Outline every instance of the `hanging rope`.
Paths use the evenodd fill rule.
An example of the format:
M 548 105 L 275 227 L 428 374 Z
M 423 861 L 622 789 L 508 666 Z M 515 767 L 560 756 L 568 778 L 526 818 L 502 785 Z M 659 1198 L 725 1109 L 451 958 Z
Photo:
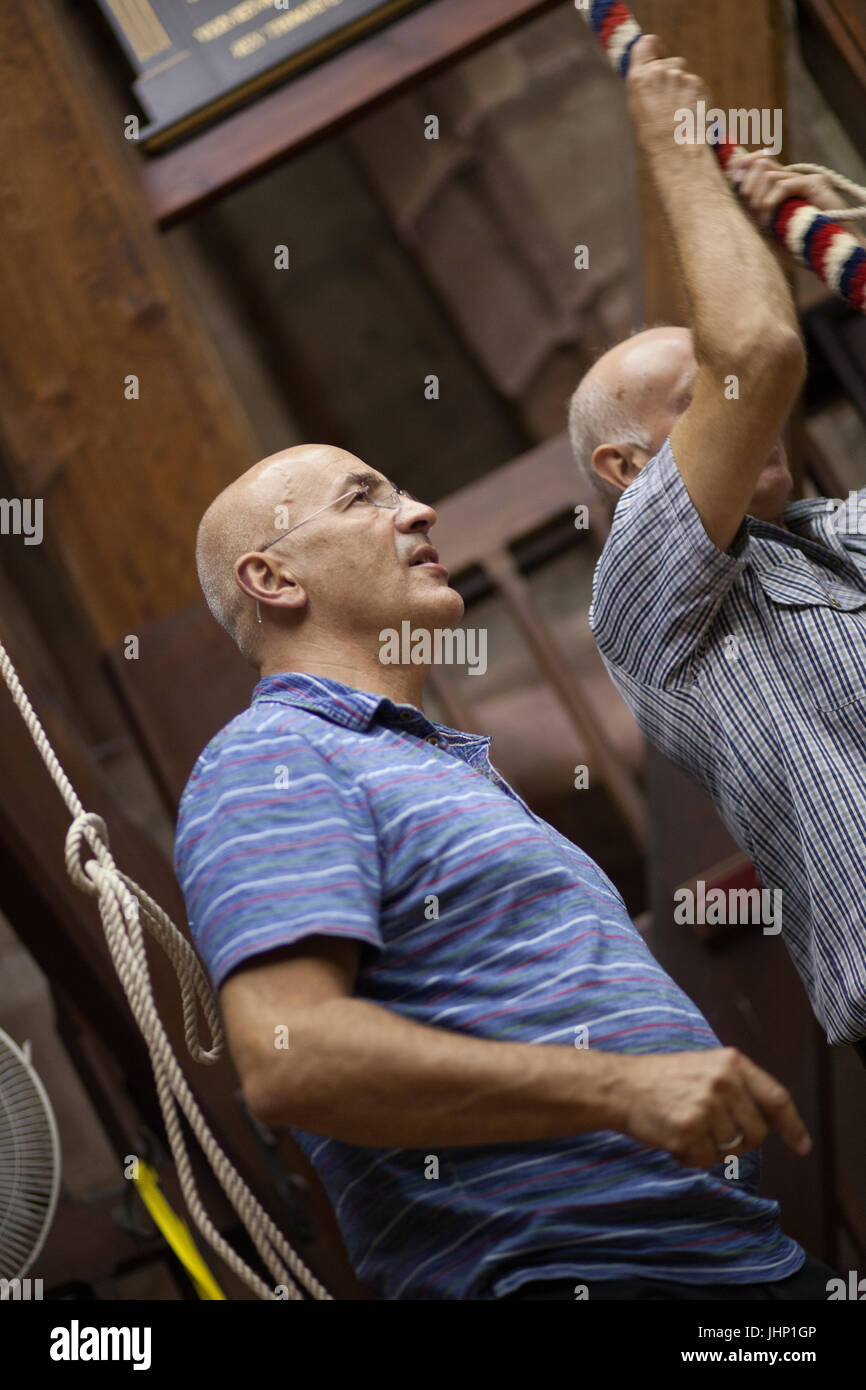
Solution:
M 85 812 L 25 692 L 5 647 L 0 641 L 0 672 L 72 819 L 65 841 L 65 864 L 71 880 L 82 892 L 96 897 L 109 951 L 133 1014 L 148 1047 L 165 1126 L 187 1207 L 201 1234 L 235 1274 L 262 1300 L 278 1300 L 277 1295 L 220 1235 L 201 1203 L 188 1157 L 177 1108 L 183 1111 L 209 1164 L 277 1285 L 286 1287 L 289 1299 L 304 1300 L 286 1265 L 315 1299 L 334 1301 L 300 1259 L 223 1152 L 209 1128 L 181 1070 L 156 1009 L 140 920 L 168 954 L 181 988 L 186 1046 L 194 1060 L 208 1066 L 216 1062 L 225 1050 L 217 1001 L 194 949 L 161 907 L 131 878 L 119 871 L 109 850 L 106 824 L 97 814 Z M 212 1041 L 206 1051 L 198 1039 L 196 998 L 204 1014 Z M 95 857 L 84 860 L 85 844 Z
M 842 220 L 853 220 L 866 214 L 866 189 L 819 165 L 800 164 L 788 166 L 792 171 L 824 174 L 832 178 L 834 185 L 863 200 L 863 206 L 825 214 L 801 198 L 790 198 L 781 205 L 773 217 L 772 230 L 775 237 L 799 263 L 816 274 L 827 287 L 847 301 L 855 311 L 866 313 L 866 249 L 838 223 Z M 581 11 L 592 27 L 613 67 L 625 78 L 628 74 L 632 49 L 643 33 L 632 13 L 620 0 L 592 0 L 591 11 Z M 734 155 L 741 147 L 726 137 L 713 144 L 716 154 L 729 179 L 734 172 L 728 169 Z

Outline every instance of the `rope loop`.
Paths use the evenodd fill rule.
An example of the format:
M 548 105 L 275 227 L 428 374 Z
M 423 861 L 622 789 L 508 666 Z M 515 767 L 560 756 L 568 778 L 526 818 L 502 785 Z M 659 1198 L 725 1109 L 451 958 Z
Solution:
M 106 824 L 102 817 L 93 812 L 83 812 L 72 820 L 65 838 L 65 859 L 67 871 L 74 884 L 83 892 L 95 897 L 99 892 L 100 867 L 105 867 L 105 859 L 113 863 L 108 846 L 108 833 Z M 93 850 L 97 860 L 89 859 L 82 864 L 82 854 L 85 842 Z

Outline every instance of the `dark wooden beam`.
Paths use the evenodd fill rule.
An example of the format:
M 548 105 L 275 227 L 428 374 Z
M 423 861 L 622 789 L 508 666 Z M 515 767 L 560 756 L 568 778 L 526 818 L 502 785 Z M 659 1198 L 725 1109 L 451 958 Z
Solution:
M 863 0 L 797 0 L 801 47 L 806 65 L 820 88 L 824 97 L 844 126 L 849 137 L 866 159 L 866 5 Z
M 255 459 L 255 441 L 226 377 L 189 308 L 146 210 L 129 158 L 118 158 L 119 133 L 108 128 L 94 101 L 59 8 L 42 0 L 23 6 L 0 6 L 0 47 L 4 64 L 4 118 L 0 125 L 0 153 L 5 191 L 0 203 L 0 394 L 3 400 L 3 448 L 6 467 L 21 497 L 43 500 L 45 537 L 102 647 L 136 630 L 137 620 L 170 612 L 200 593 L 192 555 L 197 521 L 213 497 Z M 139 381 L 139 399 L 125 398 L 125 379 L 133 374 Z
M 165 227 L 271 167 L 384 100 L 551 9 L 562 0 L 435 0 L 300 76 L 184 144 L 143 164 L 142 182 L 154 222 Z M 575 12 L 575 25 L 583 22 Z
M 634 0 L 633 8 L 643 31 L 658 34 L 673 55 L 685 57 L 691 70 L 702 76 L 710 91 L 714 104 L 727 111 L 732 108 L 784 109 L 783 16 L 781 0 L 705 0 L 698 6 L 691 0 Z M 641 203 L 644 243 L 644 313 L 648 325 L 659 320 L 687 324 L 687 305 L 672 254 L 668 228 L 646 173 L 641 170 Z

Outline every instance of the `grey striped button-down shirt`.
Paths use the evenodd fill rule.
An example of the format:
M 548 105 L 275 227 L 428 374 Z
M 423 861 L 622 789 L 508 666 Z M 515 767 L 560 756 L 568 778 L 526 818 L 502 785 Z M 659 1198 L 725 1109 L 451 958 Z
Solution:
M 790 503 L 783 517 L 788 530 L 747 517 L 726 553 L 711 543 L 682 480 L 668 439 L 622 496 L 595 573 L 590 622 L 607 668 L 647 738 L 706 788 L 730 832 L 755 864 L 765 888 L 782 889 L 782 934 L 831 1044 L 866 1038 L 866 558 L 866 535 L 858 535 L 858 515 L 866 533 L 866 489 L 856 495 L 857 506 L 823 498 Z

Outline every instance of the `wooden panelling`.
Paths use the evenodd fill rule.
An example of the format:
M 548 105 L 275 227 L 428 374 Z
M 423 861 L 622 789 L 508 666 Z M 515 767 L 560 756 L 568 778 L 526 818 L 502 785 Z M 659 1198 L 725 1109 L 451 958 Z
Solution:
M 122 642 L 108 653 L 107 662 L 172 817 L 195 760 L 212 737 L 230 720 L 248 706 L 257 674 L 248 666 L 229 637 L 216 624 L 202 598 L 143 628 L 138 661 L 127 662 Z
M 132 174 L 115 157 L 119 132 L 108 132 L 94 109 L 54 5 L 34 0 L 28 6 L 0 6 L 0 51 L 3 55 L 4 115 L 0 130 L 3 191 L 0 197 L 0 302 L 0 391 L 3 401 L 3 446 L 7 468 L 21 496 L 43 499 L 46 542 L 60 558 L 100 644 L 108 645 L 147 620 L 172 611 L 199 593 L 192 550 L 197 522 L 214 494 L 253 461 L 252 444 L 230 390 L 172 278 Z M 125 399 L 125 377 L 138 376 L 140 399 Z

